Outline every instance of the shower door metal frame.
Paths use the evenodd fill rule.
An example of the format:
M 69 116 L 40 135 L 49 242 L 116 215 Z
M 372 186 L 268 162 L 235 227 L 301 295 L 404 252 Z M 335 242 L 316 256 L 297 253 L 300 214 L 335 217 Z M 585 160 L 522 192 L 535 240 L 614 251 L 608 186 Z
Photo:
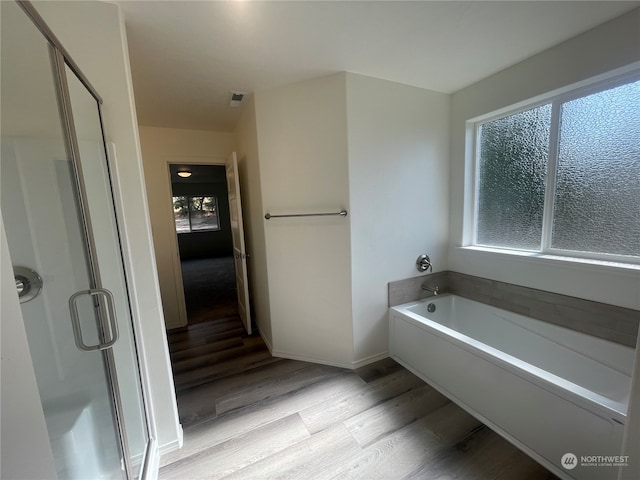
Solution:
M 122 245 L 116 205 L 114 199 L 112 176 L 104 133 L 104 126 L 102 111 L 103 100 L 29 0 L 14 0 L 21 8 L 47 40 L 49 45 L 61 119 L 67 153 L 69 157 L 75 182 L 75 194 L 78 205 L 87 262 L 92 289 L 103 289 L 100 276 L 96 248 L 89 210 L 86 189 L 83 178 L 78 142 L 75 129 L 65 66 L 73 72 L 95 100 L 101 132 L 102 146 L 106 163 L 108 187 L 111 194 L 117 238 L 123 268 L 124 286 L 127 297 L 125 299 L 130 318 L 133 320 L 125 263 L 122 254 Z M 125 421 L 117 375 L 113 348 L 100 349 L 103 356 L 106 376 L 111 392 L 111 406 L 119 440 L 119 447 L 127 479 L 133 478 L 128 443 L 126 436 Z M 139 478 L 145 478 L 148 472 L 152 449 L 156 441 L 152 434 L 149 415 L 150 410 L 140 367 L 140 358 L 138 353 L 140 347 L 135 326 L 132 321 L 132 332 L 137 362 L 137 377 L 140 384 L 145 430 L 147 441 Z M 98 317 L 99 331 L 103 343 L 106 332 L 108 314 L 105 310 L 104 302 L 95 302 Z

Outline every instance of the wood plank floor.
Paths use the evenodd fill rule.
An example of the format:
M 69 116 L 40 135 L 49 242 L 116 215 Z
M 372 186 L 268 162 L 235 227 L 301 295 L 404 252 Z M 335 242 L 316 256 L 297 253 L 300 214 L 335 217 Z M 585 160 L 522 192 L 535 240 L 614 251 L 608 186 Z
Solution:
M 260 337 L 244 335 L 238 317 L 169 331 L 169 342 L 177 389 L 179 413 L 184 429 L 184 447 L 161 457 L 160 479 L 385 479 L 549 480 L 557 478 L 391 359 L 387 359 L 356 370 L 351 370 L 271 357 Z

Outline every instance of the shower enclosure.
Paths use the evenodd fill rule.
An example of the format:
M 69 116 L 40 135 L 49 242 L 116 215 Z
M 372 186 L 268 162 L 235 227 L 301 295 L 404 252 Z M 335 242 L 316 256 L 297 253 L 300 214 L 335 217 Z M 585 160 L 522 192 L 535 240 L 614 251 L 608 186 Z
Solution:
M 113 178 L 102 127 L 99 96 L 30 3 L 2 1 L 1 7 L 1 98 L 0 179 L 1 209 L 23 317 L 58 478 L 83 479 L 141 478 L 153 444 L 139 366 L 138 350 L 130 307 L 112 186 Z

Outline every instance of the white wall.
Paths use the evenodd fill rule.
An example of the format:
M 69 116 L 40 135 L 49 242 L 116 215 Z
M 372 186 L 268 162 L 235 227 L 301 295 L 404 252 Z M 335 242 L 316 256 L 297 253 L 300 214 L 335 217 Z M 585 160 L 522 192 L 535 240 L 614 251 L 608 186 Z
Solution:
M 417 275 L 415 260 L 422 252 L 431 255 L 437 271 L 447 269 L 449 181 L 448 166 L 450 96 L 400 84 L 349 73 L 339 73 L 256 94 L 257 151 L 252 154 L 254 182 L 246 181 L 251 198 L 258 198 L 261 187 L 263 209 L 251 207 L 253 240 L 260 243 L 255 233 L 264 231 L 268 278 L 263 284 L 269 296 L 272 350 L 275 355 L 351 367 L 355 367 L 387 355 L 387 282 Z M 336 211 L 342 208 L 349 210 L 348 218 L 326 217 L 264 220 L 263 214 Z M 246 144 L 254 134 L 253 119 L 245 111 L 246 123 L 238 128 Z
M 167 329 L 187 325 L 186 310 L 181 275 L 179 253 L 172 208 L 169 163 L 210 164 L 223 164 L 233 149 L 233 134 L 227 133 L 139 126 L 139 128 L 149 209 L 162 302 Z
M 337 365 L 352 365 L 351 283 L 350 238 L 349 218 L 335 217 L 264 219 L 273 348 L 274 355 Z M 346 104 L 346 74 L 336 74 L 268 91 L 257 92 L 255 98 L 263 211 L 274 214 L 329 212 L 349 209 Z
M 447 270 L 449 203 L 449 95 L 355 74 L 347 73 L 347 100 L 350 214 L 354 352 L 355 363 L 386 354 L 388 346 L 388 325 L 387 282 L 420 275 L 415 266 L 416 258 L 424 253 L 431 257 L 435 271 Z
M 37 2 L 35 6 L 104 99 L 103 111 L 107 140 L 115 143 L 117 151 L 116 165 L 119 173 L 119 189 L 124 205 L 136 206 L 125 210 L 121 219 L 126 233 L 124 243 L 134 319 L 146 366 L 143 374 L 148 381 L 152 412 L 155 421 L 156 437 L 161 449 L 175 448 L 181 443 L 182 433 L 178 418 L 157 277 L 140 150 L 124 23 L 117 5 L 100 2 Z
M 250 256 L 247 261 L 252 316 L 262 337 L 271 349 L 273 341 L 272 336 L 268 280 L 267 275 L 266 250 L 265 237 L 259 155 L 257 140 L 257 128 L 254 96 L 250 95 L 245 101 L 242 114 L 234 133 L 235 149 L 237 153 L 238 161 L 246 245 L 246 249 Z
M 449 265 L 451 270 L 507 282 L 640 310 L 640 276 L 637 270 L 619 269 L 610 267 L 504 255 L 465 250 L 460 248 L 463 243 L 464 210 L 471 208 L 464 196 L 465 184 L 469 185 L 470 179 L 466 166 L 465 141 L 465 122 L 470 119 L 638 61 L 640 57 L 638 45 L 638 26 L 640 22 L 640 9 L 613 20 L 460 91 L 452 95 L 451 142 L 451 215 Z

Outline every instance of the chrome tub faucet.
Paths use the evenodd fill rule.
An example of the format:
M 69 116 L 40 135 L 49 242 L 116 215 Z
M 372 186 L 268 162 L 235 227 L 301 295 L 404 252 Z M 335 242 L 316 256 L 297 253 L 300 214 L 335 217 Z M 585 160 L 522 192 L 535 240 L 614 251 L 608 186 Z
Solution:
M 439 291 L 439 287 L 437 286 L 431 286 L 426 284 L 426 283 L 427 282 L 423 283 L 421 287 L 423 291 L 424 290 L 430 292 L 435 296 L 436 295 L 438 295 Z

